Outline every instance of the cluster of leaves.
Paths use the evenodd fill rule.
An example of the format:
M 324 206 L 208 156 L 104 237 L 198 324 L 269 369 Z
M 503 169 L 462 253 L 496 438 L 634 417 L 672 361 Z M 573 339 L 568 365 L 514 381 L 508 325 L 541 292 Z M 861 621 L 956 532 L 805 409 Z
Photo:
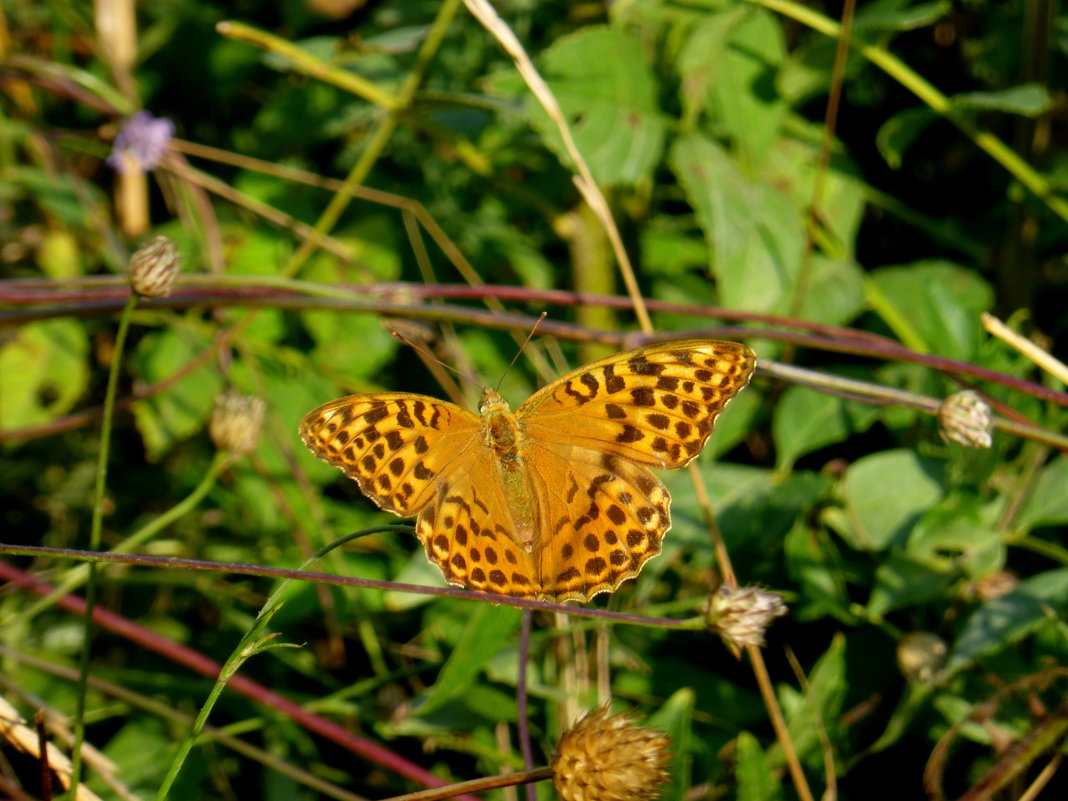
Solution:
M 545 78 L 597 183 L 606 193 L 658 331 L 714 334 L 708 310 L 722 307 L 767 365 L 782 360 L 886 389 L 882 405 L 759 377 L 726 411 L 699 467 L 738 577 L 785 593 L 791 612 L 770 631 L 767 658 L 796 760 L 814 788 L 835 784 L 842 798 L 920 794 L 957 794 L 981 778 L 1002 789 L 1025 786 L 1063 746 L 1068 585 L 1068 459 L 1062 454 L 1065 393 L 1041 387 L 1034 363 L 982 331 L 981 312 L 1016 313 L 1051 343 L 1065 340 L 1066 156 L 1046 144 L 1065 135 L 1048 110 L 1064 98 L 1065 13 L 1019 33 L 1024 4 L 875 2 L 858 10 L 840 82 L 834 70 L 839 23 L 782 0 L 657 0 L 604 4 L 514 2 L 502 12 Z M 109 53 L 106 22 L 69 3 L 5 7 L 0 255 L 0 537 L 7 546 L 88 547 L 103 394 L 112 363 L 129 239 L 106 158 L 121 121 L 141 106 L 175 121 L 180 139 L 152 177 L 152 231 L 180 243 L 187 271 L 171 300 L 140 305 L 121 370 L 101 549 L 143 533 L 139 553 L 292 568 L 341 534 L 390 521 L 299 445 L 295 425 L 310 408 L 347 392 L 393 389 L 459 396 L 389 335 L 397 327 L 453 363 L 496 381 L 538 310 L 557 341 L 530 354 L 554 365 L 537 376 L 522 358 L 501 390 L 515 402 L 635 328 L 625 307 L 550 292 L 623 293 L 609 239 L 573 184 L 574 165 L 558 127 L 491 35 L 456 1 L 317 2 L 260 8 L 185 0 L 139 8 L 138 60 L 126 76 Z M 752 672 L 706 634 L 536 615 L 527 658 L 520 653 L 520 612 L 505 605 L 305 582 L 294 587 L 269 626 L 303 648 L 257 652 L 211 711 L 211 729 L 186 761 L 174 792 L 184 797 L 387 796 L 421 768 L 451 780 L 521 768 L 515 725 L 525 718 L 543 755 L 573 714 L 596 703 L 598 686 L 674 737 L 670 798 L 790 798 L 797 789 Z M 120 783 L 142 797 L 154 792 L 211 685 L 211 660 L 227 661 L 272 588 L 267 579 L 177 569 L 116 567 L 99 571 L 99 605 L 113 615 L 93 644 L 85 738 L 113 762 Z M 0 621 L 3 692 L 25 715 L 39 707 L 75 714 L 82 623 L 71 603 L 39 602 L 29 577 L 83 596 L 85 575 L 75 560 L 4 555 Z M 591 605 L 651 614 L 699 615 L 718 572 L 701 505 L 687 475 L 669 475 L 674 527 L 639 579 Z M 942 442 L 934 417 L 897 402 L 894 390 L 940 399 L 960 389 L 967 365 L 991 370 L 978 386 L 1001 411 L 1033 424 L 1031 440 L 998 431 L 989 450 Z M 330 554 L 318 567 L 337 575 L 434 585 L 441 580 L 411 536 L 375 536 Z M 216 395 L 229 385 L 265 398 L 269 409 L 261 445 L 214 480 L 208 422 Z M 319 216 L 348 191 L 317 176 L 348 174 L 380 195 L 358 194 L 335 221 Z M 512 289 L 507 322 L 495 324 L 482 307 L 503 312 L 482 282 Z M 273 36 L 222 36 L 217 22 L 242 20 Z M 465 303 L 433 297 L 436 284 L 468 284 Z M 324 238 L 311 256 L 300 246 L 317 222 Z M 833 100 L 840 120 L 826 140 L 825 109 Z M 519 673 L 527 671 L 528 708 L 516 703 Z M 20 777 L 37 769 L 5 748 Z M 94 767 L 90 786 L 114 793 Z

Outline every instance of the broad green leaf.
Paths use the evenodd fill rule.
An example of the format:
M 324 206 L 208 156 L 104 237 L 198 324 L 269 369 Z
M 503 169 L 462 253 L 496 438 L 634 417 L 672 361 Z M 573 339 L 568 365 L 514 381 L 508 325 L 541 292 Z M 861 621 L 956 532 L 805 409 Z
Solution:
M 799 266 L 804 240 L 803 224 L 799 211 L 784 195 L 769 184 L 746 176 L 720 145 L 699 135 L 689 135 L 678 139 L 670 154 L 670 164 L 697 215 L 698 222 L 710 247 L 711 269 L 718 283 L 720 304 L 734 308 L 758 311 L 783 311 L 787 309 Z
M 468 618 L 462 635 L 433 685 L 414 708 L 413 714 L 426 715 L 464 692 L 494 654 L 511 640 L 518 626 L 522 611 L 511 607 L 499 607 L 484 603 L 478 603 L 475 610 Z
M 144 441 L 149 460 L 157 460 L 177 443 L 200 431 L 206 424 L 213 408 L 215 396 L 222 386 L 221 378 L 211 366 L 206 365 L 197 369 L 160 394 L 138 401 L 133 407 L 135 421 Z M 211 347 L 210 341 L 165 330 L 147 334 L 140 342 L 132 358 L 143 381 L 148 384 L 154 384 L 172 376 L 206 348 Z
M 786 568 L 789 575 L 801 588 L 797 601 L 791 603 L 790 611 L 792 616 L 799 620 L 815 620 L 829 614 L 843 622 L 852 623 L 855 617 L 850 610 L 851 600 L 848 595 L 844 575 L 844 567 L 837 549 L 826 532 L 820 529 L 814 529 L 799 519 L 784 539 L 784 553 Z
M 742 442 L 747 434 L 753 427 L 756 419 L 763 410 L 764 402 L 762 395 L 751 385 L 740 394 L 731 400 L 716 422 L 714 432 L 703 453 L 707 454 L 706 458 L 717 458 L 726 453 Z
M 55 230 L 46 232 L 37 250 L 37 262 L 43 273 L 54 279 L 61 280 L 76 277 L 84 273 L 77 239 L 66 230 Z
M 782 26 L 771 14 L 744 6 L 711 15 L 695 27 L 679 58 L 684 102 L 688 101 L 687 116 L 692 117 L 701 107 L 694 102 L 698 87 L 707 92 L 706 107 L 715 124 L 723 129 L 752 165 L 762 163 L 776 139 L 789 108 L 776 87 L 778 73 L 785 55 Z
M 820 161 L 818 144 L 824 134 L 822 126 L 790 120 L 790 136 L 784 135 L 777 139 L 761 170 L 762 177 L 787 195 L 798 208 L 807 208 L 812 201 L 813 184 L 819 182 L 822 187 L 819 203 L 818 222 L 822 232 L 816 241 L 820 248 L 812 254 L 816 265 L 827 261 L 836 266 L 841 263 L 859 274 L 859 268 L 851 262 L 855 257 L 855 243 L 868 201 L 866 187 L 857 167 L 846 155 L 835 152 L 829 165 Z M 859 276 L 842 274 L 850 294 L 860 291 L 862 300 L 862 287 L 852 287 Z M 835 322 L 835 318 L 818 313 L 810 319 Z M 807 305 L 815 277 L 810 277 L 808 290 L 802 302 Z M 848 319 L 848 308 L 837 312 L 838 321 L 844 322 Z M 826 311 L 824 303 L 817 303 L 815 308 Z M 813 265 L 813 272 L 818 275 L 823 271 Z
M 30 323 L 13 330 L 9 339 L 0 341 L 0 430 L 10 430 L 47 422 L 69 411 L 85 391 L 89 374 L 88 365 L 89 341 L 81 322 L 71 319 L 55 319 L 46 321 Z
M 995 91 L 972 92 L 954 95 L 951 99 L 952 105 L 965 110 L 997 111 L 1029 117 L 1037 117 L 1049 111 L 1052 106 L 1052 100 L 1046 89 L 1038 84 L 1028 84 Z
M 866 3 L 858 10 L 854 24 L 857 31 L 866 31 L 872 29 L 896 31 L 907 31 L 929 26 L 940 20 L 952 11 L 952 4 L 946 0 L 937 0 L 933 2 L 911 5 L 894 0 L 877 0 L 876 2 Z
M 785 391 L 775 409 L 772 430 L 776 451 L 777 469 L 784 472 L 790 469 L 798 458 L 805 454 L 846 439 L 849 435 L 868 429 L 878 415 L 872 409 L 803 387 L 793 386 Z
M 847 688 L 846 677 L 846 639 L 841 633 L 835 636 L 826 652 L 822 655 L 809 675 L 807 688 L 800 698 L 784 698 L 783 704 L 791 739 L 800 758 L 809 764 L 821 764 L 824 737 L 833 744 L 837 738 L 841 711 Z
M 963 576 L 982 576 L 1004 567 L 1007 547 L 1004 534 L 997 528 L 995 515 L 1001 512 L 1000 504 L 981 506 L 981 498 L 956 495 L 938 505 L 922 518 L 908 539 L 907 552 L 922 559 L 940 559 Z
M 872 307 L 895 332 L 902 341 L 928 352 L 960 359 L 973 358 L 984 335 L 979 319 L 980 314 L 992 306 L 994 298 L 992 289 L 976 272 L 948 262 L 930 261 L 873 270 L 869 280 L 868 294 Z
M 759 552 L 778 546 L 804 508 L 816 502 L 827 493 L 831 484 L 827 477 L 799 470 L 783 477 L 768 469 L 703 460 L 699 467 L 726 542 L 732 550 L 754 549 Z M 697 506 L 692 481 L 681 471 L 672 471 L 661 475 L 672 494 L 672 530 L 667 537 L 689 544 L 707 544 L 708 536 L 700 511 Z
M 169 731 L 166 723 L 159 719 L 141 719 L 137 724 L 124 726 L 119 729 L 102 750 L 104 755 L 115 767 L 116 775 L 121 775 L 123 784 L 129 792 L 145 797 L 154 794 L 162 775 L 161 771 L 169 765 L 175 747 L 173 731 Z
M 941 118 L 927 106 L 922 106 L 903 110 L 891 115 L 876 133 L 875 142 L 878 150 L 889 166 L 893 169 L 901 169 L 906 152 L 919 136 L 933 123 Z
M 671 756 L 668 768 L 670 780 L 661 797 L 667 801 L 684 801 L 691 786 L 691 747 L 693 716 L 696 696 L 691 688 L 682 688 L 673 693 L 647 721 L 638 721 L 639 725 L 661 730 L 669 736 L 671 743 L 669 748 Z
M 776 774 L 774 762 L 767 757 L 756 738 L 744 730 L 736 739 L 736 777 L 738 785 L 737 796 L 738 801 L 775 801 L 782 798 L 782 783 Z
M 896 541 L 902 541 L 924 512 L 941 497 L 940 464 L 920 458 L 912 451 L 901 449 L 884 451 L 861 458 L 850 467 L 841 485 L 846 515 L 838 533 L 855 549 L 881 551 Z
M 1016 525 L 1025 530 L 1040 526 L 1063 524 L 1068 522 L 1068 458 L 1061 455 L 1042 469 L 1029 496 L 1024 504 L 1016 521 Z
M 674 230 L 670 221 L 660 220 L 643 227 L 640 233 L 641 262 L 643 270 L 646 275 L 664 276 L 673 279 L 685 276 L 695 270 L 704 270 L 708 262 L 708 249 L 703 239 L 691 231 Z
M 390 579 L 398 583 L 437 587 L 447 586 L 439 569 L 428 560 L 422 548 L 416 548 L 403 568 Z M 434 600 L 431 596 L 391 590 L 384 593 L 383 603 L 386 609 L 393 612 L 403 611 L 424 605 Z
M 611 186 L 632 184 L 650 173 L 662 154 L 667 122 L 657 107 L 657 82 L 647 63 L 639 41 L 625 32 L 605 27 L 590 26 L 560 38 L 541 55 L 543 74 L 564 115 L 576 144 L 599 184 Z M 526 115 L 548 145 L 565 164 L 570 162 L 556 128 L 535 98 L 524 89 Z M 513 81 L 497 81 L 497 88 L 506 92 Z
M 813 253 L 809 261 L 810 270 L 798 316 L 803 319 L 838 325 L 843 325 L 851 321 L 862 311 L 865 304 L 864 295 L 864 277 L 858 266 L 850 261 L 834 261 Z
M 875 584 L 866 608 L 869 615 L 875 618 L 881 617 L 891 610 L 921 603 L 938 597 L 956 576 L 949 561 L 896 551 L 882 559 L 875 573 Z
M 321 366 L 324 374 L 338 381 L 348 382 L 371 377 L 389 363 L 399 346 L 378 316 L 365 313 L 316 310 L 302 312 L 300 316 L 316 343 L 312 356 L 312 361 Z M 330 258 L 318 258 L 303 272 L 306 279 L 328 284 L 346 280 L 336 260 Z M 364 241 L 365 254 L 373 261 L 383 257 L 379 245 Z M 391 258 L 397 259 L 395 251 Z M 383 265 L 387 272 L 393 272 Z
M 946 671 L 952 673 L 975 660 L 1011 646 L 1029 634 L 1045 622 L 1064 616 L 1068 603 L 1068 567 L 1045 572 L 1024 580 L 1009 594 L 985 602 L 968 618 L 951 648 Z

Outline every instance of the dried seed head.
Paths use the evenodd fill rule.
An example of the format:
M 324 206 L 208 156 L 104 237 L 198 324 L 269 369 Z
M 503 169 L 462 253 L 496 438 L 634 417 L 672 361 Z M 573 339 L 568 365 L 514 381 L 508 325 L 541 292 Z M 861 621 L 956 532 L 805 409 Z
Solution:
M 948 396 L 941 404 L 938 414 L 939 429 L 944 440 L 956 442 L 964 446 L 989 448 L 991 444 L 992 417 L 990 408 L 975 391 L 967 390 Z
M 243 394 L 232 389 L 217 396 L 210 424 L 210 435 L 217 448 L 227 451 L 237 458 L 254 451 L 260 436 L 265 410 L 265 402 L 260 398 Z
M 130 283 L 136 293 L 144 297 L 165 297 L 170 295 L 172 287 L 180 271 L 180 255 L 178 249 L 170 239 L 164 236 L 159 236 L 141 246 L 130 259 Z
M 566 731 L 561 738 L 552 761 L 553 783 L 563 801 L 650 801 L 660 794 L 661 785 L 669 779 L 666 769 L 670 739 L 661 733 L 635 725 L 627 714 L 611 716 L 608 705 L 592 711 Z
M 929 632 L 912 632 L 903 636 L 898 645 L 897 658 L 900 670 L 908 680 L 926 683 L 932 681 L 945 663 L 948 649 L 946 643 L 938 636 Z
M 755 587 L 732 588 L 725 585 L 711 595 L 707 619 L 709 626 L 717 631 L 728 647 L 737 656 L 742 648 L 748 646 L 762 646 L 764 642 L 764 632 L 775 618 L 786 614 L 787 609 L 781 596 Z
M 987 601 L 1006 595 L 1015 589 L 1018 583 L 1018 578 L 1013 574 L 1007 571 L 994 571 L 974 580 L 967 586 L 968 594 L 980 601 Z

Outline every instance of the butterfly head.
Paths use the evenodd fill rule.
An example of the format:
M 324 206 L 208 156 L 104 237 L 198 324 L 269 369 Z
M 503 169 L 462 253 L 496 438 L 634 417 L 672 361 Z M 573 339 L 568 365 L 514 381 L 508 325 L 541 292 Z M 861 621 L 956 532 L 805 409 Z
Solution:
M 479 408 L 479 411 L 483 419 L 488 419 L 492 416 L 502 414 L 510 414 L 510 407 L 508 403 L 500 393 L 492 388 L 484 388 Z

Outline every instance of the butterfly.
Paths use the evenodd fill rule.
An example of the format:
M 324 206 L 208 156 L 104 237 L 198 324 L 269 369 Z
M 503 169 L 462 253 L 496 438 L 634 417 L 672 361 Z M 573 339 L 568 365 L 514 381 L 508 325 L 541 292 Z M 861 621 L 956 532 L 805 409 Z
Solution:
M 647 560 L 658 554 L 670 525 L 669 492 L 649 468 L 681 469 L 700 453 L 726 403 L 748 384 L 757 363 L 753 351 L 743 344 L 709 339 L 667 342 L 615 355 L 578 368 L 539 390 L 513 412 L 496 389 L 484 389 L 478 415 L 451 403 L 420 394 L 383 392 L 350 395 L 322 405 L 304 416 L 298 430 L 313 454 L 344 471 L 378 507 L 402 517 L 415 517 L 415 530 L 429 560 L 439 567 L 447 583 L 479 591 L 560 602 L 585 601 L 638 575 Z

